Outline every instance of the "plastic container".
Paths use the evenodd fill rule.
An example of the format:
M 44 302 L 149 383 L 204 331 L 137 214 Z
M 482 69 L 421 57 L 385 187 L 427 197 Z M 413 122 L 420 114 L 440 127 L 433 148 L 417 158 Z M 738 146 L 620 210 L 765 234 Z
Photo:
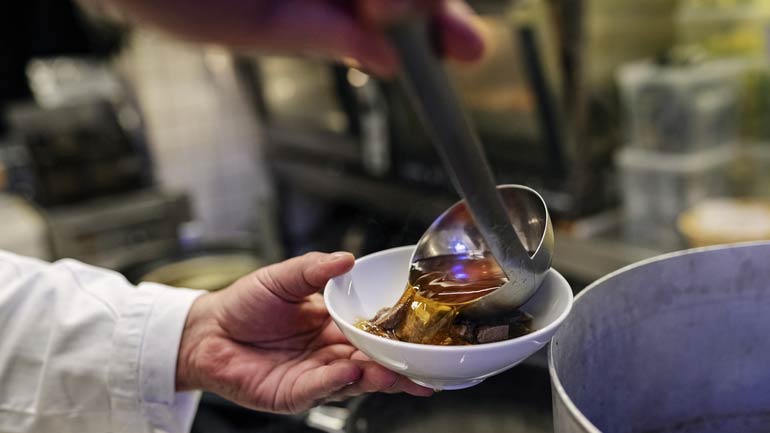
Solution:
M 616 161 L 619 171 L 623 198 L 624 234 L 631 241 L 651 246 L 667 249 L 677 249 L 684 244 L 676 226 L 678 215 L 704 199 L 711 197 L 729 196 L 732 192 L 731 171 L 738 155 L 734 145 L 722 145 L 714 148 L 687 154 L 669 154 L 647 151 L 634 148 L 625 148 L 619 154 Z
M 618 78 L 621 89 L 621 95 L 627 119 L 628 137 L 632 146 L 650 150 L 669 152 L 690 152 L 735 142 L 738 135 L 738 93 L 737 78 L 741 76 L 744 66 L 743 62 L 722 60 L 683 66 L 665 66 L 646 61 L 628 64 L 619 69 Z

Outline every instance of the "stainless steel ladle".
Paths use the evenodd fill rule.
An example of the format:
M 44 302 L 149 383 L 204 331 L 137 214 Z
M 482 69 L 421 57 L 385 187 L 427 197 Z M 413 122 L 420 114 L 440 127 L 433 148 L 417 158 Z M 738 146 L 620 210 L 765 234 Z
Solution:
M 537 192 L 525 186 L 517 185 L 499 185 L 497 190 L 505 206 L 508 215 L 523 214 L 528 216 L 524 224 L 512 226 L 519 237 L 524 240 L 524 246 L 528 253 L 529 269 L 515 269 L 516 280 L 511 279 L 507 272 L 510 281 L 500 288 L 478 299 L 462 311 L 465 316 L 481 316 L 493 314 L 523 305 L 535 292 L 544 279 L 546 271 L 550 268 L 554 250 L 554 236 L 551 222 L 545 202 Z M 490 250 L 473 219 L 465 200 L 455 204 L 437 218 L 421 237 L 411 258 L 411 263 L 433 257 L 452 255 L 482 255 Z
M 553 251 L 553 236 L 549 216 L 543 200 L 535 191 L 524 187 L 498 190 L 480 144 L 453 91 L 447 75 L 431 46 L 425 18 L 413 18 L 391 27 L 390 36 L 399 54 L 402 68 L 401 77 L 411 101 L 432 139 L 458 191 L 464 200 L 441 216 L 425 233 L 419 243 L 412 260 L 451 253 L 451 245 L 441 245 L 442 238 L 453 237 L 441 232 L 459 230 L 456 236 L 467 238 L 472 246 L 491 252 L 509 280 L 507 284 L 480 299 L 467 312 L 482 316 L 521 306 L 536 292 L 550 264 Z M 467 212 L 457 212 L 457 206 L 467 208 Z M 467 215 L 466 221 L 455 220 L 463 215 Z M 529 252 L 537 238 L 537 248 Z M 529 236 L 533 231 L 540 231 L 535 236 Z

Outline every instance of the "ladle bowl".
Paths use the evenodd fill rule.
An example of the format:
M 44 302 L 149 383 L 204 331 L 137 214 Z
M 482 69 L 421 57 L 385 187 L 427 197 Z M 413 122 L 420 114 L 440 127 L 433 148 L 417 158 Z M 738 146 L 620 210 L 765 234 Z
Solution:
M 529 254 L 524 260 L 528 259 L 531 263 L 522 263 L 511 272 L 505 268 L 509 281 L 498 289 L 474 301 L 472 305 L 463 310 L 464 315 L 478 317 L 497 314 L 515 309 L 526 303 L 535 293 L 541 285 L 552 262 L 554 247 L 554 233 L 546 204 L 542 197 L 534 190 L 528 187 L 519 185 L 499 185 L 497 188 L 505 208 L 509 215 L 517 214 L 516 218 L 511 217 L 513 228 Z M 419 240 L 410 263 L 434 257 L 451 255 L 484 254 L 490 252 L 463 199 L 455 204 L 437 218 Z

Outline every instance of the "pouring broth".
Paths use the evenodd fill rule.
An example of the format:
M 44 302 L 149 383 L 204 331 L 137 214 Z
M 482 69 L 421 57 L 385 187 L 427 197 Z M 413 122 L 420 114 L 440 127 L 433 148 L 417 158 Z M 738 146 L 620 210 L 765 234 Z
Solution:
M 371 320 L 359 320 L 355 325 L 360 329 L 379 336 L 413 343 L 443 345 L 463 345 L 487 343 L 518 337 L 532 332 L 532 316 L 518 309 L 498 315 L 481 319 L 474 319 L 463 316 L 463 310 L 479 298 L 492 292 L 509 281 L 490 253 L 438 256 L 416 261 L 412 264 L 406 289 L 394 307 L 382 308 Z

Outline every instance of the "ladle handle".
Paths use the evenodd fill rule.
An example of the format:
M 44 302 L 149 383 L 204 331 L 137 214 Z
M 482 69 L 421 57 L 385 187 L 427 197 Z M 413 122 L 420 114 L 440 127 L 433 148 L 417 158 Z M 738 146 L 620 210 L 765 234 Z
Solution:
M 446 168 L 450 174 L 456 189 L 465 200 L 473 218 L 488 247 L 511 281 L 518 282 L 521 272 L 531 268 L 528 252 L 514 229 L 511 220 L 496 189 L 496 185 L 479 140 L 462 110 L 445 70 L 430 45 L 430 40 L 426 20 L 414 17 L 390 28 L 390 38 L 397 50 L 401 61 L 401 78 L 411 101 L 431 137 Z M 514 221 L 525 228 L 526 216 L 523 212 L 514 213 L 513 218 L 524 218 L 524 221 Z

